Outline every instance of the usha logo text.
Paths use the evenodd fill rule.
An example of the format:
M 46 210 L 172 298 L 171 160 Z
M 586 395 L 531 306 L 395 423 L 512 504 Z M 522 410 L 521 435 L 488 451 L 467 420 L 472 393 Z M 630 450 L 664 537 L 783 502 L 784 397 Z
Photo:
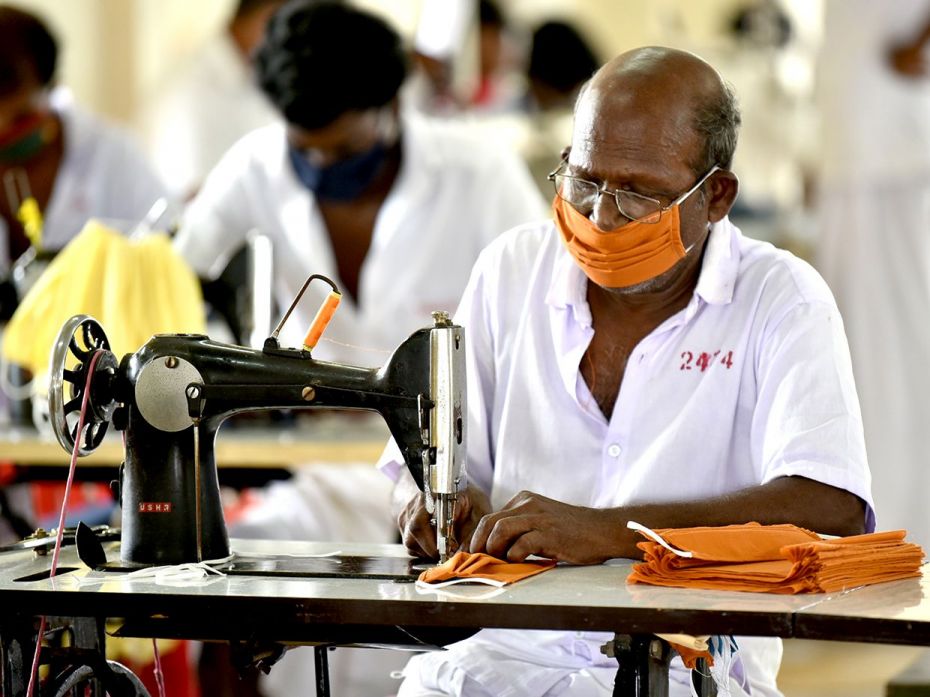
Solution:
M 172 502 L 140 502 L 138 505 L 138 513 L 170 513 L 172 509 Z

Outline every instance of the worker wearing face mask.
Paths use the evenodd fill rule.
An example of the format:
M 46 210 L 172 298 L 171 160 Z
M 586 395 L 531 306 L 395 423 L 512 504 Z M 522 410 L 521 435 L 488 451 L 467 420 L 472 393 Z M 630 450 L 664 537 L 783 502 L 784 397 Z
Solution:
M 655 528 L 789 522 L 824 533 L 853 534 L 875 527 L 862 427 L 843 325 L 827 285 L 807 264 L 768 244 L 746 238 L 727 218 L 739 185 L 730 169 L 740 121 L 734 95 L 711 66 L 690 53 L 650 46 L 622 54 L 597 71 L 575 106 L 571 148 L 553 174 L 553 222 L 526 224 L 501 236 L 481 254 L 455 318 L 467 335 L 469 489 L 459 498 L 455 537 L 464 549 L 518 562 L 533 554 L 571 564 L 599 564 L 609 559 L 642 557 L 630 520 Z M 613 694 L 618 662 L 599 651 L 613 634 L 492 629 L 410 661 L 397 697 L 490 697 L 503 694 L 603 697 Z M 737 637 L 737 659 L 717 662 L 716 680 L 733 695 L 779 695 L 775 682 L 782 648 L 778 639 Z M 414 554 L 436 557 L 436 537 L 420 494 L 395 448 L 383 459 L 384 470 L 398 480 L 395 509 L 406 546 Z M 692 695 L 689 674 L 676 659 L 670 672 L 669 695 Z
M 165 190 L 136 146 L 125 133 L 77 108 L 64 88 L 53 89 L 58 51 L 56 40 L 41 20 L 26 12 L 0 4 L 0 184 L 0 278 L 7 277 L 12 263 L 33 251 L 56 252 L 80 231 L 90 217 L 140 221 Z M 2 309 L 7 316 L 15 308 L 16 298 L 8 284 Z

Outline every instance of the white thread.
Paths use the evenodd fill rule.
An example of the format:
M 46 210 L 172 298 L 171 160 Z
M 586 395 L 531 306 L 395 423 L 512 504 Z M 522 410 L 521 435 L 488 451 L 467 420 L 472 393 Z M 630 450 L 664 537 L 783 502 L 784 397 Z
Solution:
M 347 348 L 363 351 L 377 353 L 385 355 L 391 355 L 393 352 L 389 350 L 360 346 L 352 344 L 341 342 L 324 336 L 320 338 L 320 341 L 325 342 Z
M 415 590 L 420 595 L 429 593 L 452 599 L 461 600 L 485 600 L 493 598 L 506 592 L 506 589 L 502 586 L 498 586 L 492 587 L 477 593 L 467 591 L 474 590 L 474 586 L 470 589 L 453 590 L 446 587 L 440 587 L 439 584 L 431 584 L 418 581 L 415 584 Z
M 211 582 L 227 575 L 223 572 L 212 567 L 230 562 L 237 556 L 233 553 L 223 558 L 203 561 L 198 563 L 187 563 L 176 565 L 170 565 L 149 567 L 125 573 L 102 572 L 99 576 L 69 577 L 79 585 L 94 583 L 106 583 L 112 581 L 120 582 L 151 579 L 158 585 L 198 585 Z
M 477 577 L 471 577 L 469 578 L 456 578 L 440 582 L 432 583 L 424 581 L 418 579 L 415 584 L 418 588 L 425 589 L 430 588 L 435 589 L 439 589 L 461 584 L 470 583 L 475 583 L 497 587 L 502 587 L 509 582 L 496 579 Z
M 672 546 L 667 542 L 657 533 L 651 529 L 637 522 L 631 520 L 626 523 L 628 528 L 642 533 L 673 553 L 684 558 L 693 558 L 693 552 L 680 550 Z

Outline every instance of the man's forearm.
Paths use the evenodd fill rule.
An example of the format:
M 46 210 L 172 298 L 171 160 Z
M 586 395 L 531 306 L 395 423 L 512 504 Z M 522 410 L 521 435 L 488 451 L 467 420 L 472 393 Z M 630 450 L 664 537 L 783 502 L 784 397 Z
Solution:
M 626 521 L 633 520 L 651 528 L 668 528 L 738 524 L 752 521 L 764 524 L 791 523 L 820 533 L 844 536 L 864 533 L 865 505 L 857 496 L 846 491 L 802 477 L 781 477 L 766 484 L 745 489 L 719 497 L 690 502 L 634 505 L 610 510 L 614 528 L 619 527 L 615 556 L 640 558 L 642 554 L 634 545 L 643 538 L 638 534 L 625 529 Z

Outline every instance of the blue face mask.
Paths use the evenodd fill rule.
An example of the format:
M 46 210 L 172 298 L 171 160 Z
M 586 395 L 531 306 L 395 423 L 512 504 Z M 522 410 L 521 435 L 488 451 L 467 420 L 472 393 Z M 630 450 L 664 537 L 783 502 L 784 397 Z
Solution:
M 383 142 L 379 142 L 367 151 L 323 167 L 312 164 L 301 151 L 289 146 L 288 150 L 291 163 L 298 179 L 321 200 L 350 201 L 359 197 L 373 181 L 381 169 L 387 157 L 389 150 Z

